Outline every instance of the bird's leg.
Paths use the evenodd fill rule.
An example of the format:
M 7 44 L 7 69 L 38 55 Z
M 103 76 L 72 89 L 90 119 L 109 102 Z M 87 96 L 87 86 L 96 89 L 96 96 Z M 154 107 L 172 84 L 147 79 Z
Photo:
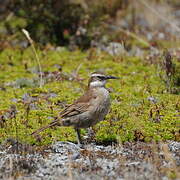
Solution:
M 93 138 L 95 135 L 95 133 L 92 127 L 89 127 L 88 130 L 88 137 Z
M 88 135 L 87 141 L 92 143 L 95 142 L 95 133 L 92 127 L 89 127 L 87 130 L 87 137 Z
M 76 128 L 75 129 L 77 137 L 78 145 L 81 145 L 81 138 L 80 133 L 80 129 Z

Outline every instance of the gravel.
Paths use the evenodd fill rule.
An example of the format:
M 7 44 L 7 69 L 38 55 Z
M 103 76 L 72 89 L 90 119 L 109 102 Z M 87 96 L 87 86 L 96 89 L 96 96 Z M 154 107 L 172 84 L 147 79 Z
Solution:
M 115 179 L 122 180 L 126 179 L 130 180 L 139 179 L 137 180 L 152 179 L 161 179 L 166 180 L 170 178 L 173 170 L 176 179 L 177 179 L 180 162 L 180 142 L 170 141 L 165 144 L 159 143 L 160 144 L 139 142 L 133 143 L 128 142 L 121 145 L 116 144 L 107 146 L 91 144 L 86 145 L 82 148 L 75 144 L 68 142 L 57 142 L 54 144 L 41 150 L 38 150 L 33 147 L 21 144 L 19 144 L 20 148 L 17 153 L 13 150 L 16 148 L 17 142 L 10 145 L 3 143 L 0 148 L 0 179 L 6 180 L 4 179 L 33 180 L 40 180 L 73 179 L 83 180 L 98 179 L 96 180 L 105 179 Z M 31 150 L 22 151 L 24 145 L 25 146 Z M 164 151 L 162 147 L 168 147 L 168 151 Z

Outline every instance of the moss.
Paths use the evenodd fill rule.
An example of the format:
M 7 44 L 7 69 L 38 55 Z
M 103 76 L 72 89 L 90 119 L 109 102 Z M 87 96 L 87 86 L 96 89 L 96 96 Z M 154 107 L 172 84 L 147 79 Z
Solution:
M 124 57 L 120 59 L 116 58 L 116 60 L 106 54 L 101 53 L 94 59 L 88 60 L 88 53 L 78 51 L 74 52 L 69 52 L 65 49 L 58 51 L 38 51 L 41 61 L 42 69 L 48 73 L 60 72 L 64 76 L 58 80 L 55 78 L 45 82 L 43 88 L 38 88 L 38 80 L 37 66 L 30 48 L 23 51 L 16 49 L 6 49 L 0 53 L 1 70 L 0 73 L 0 99 L 0 123 L 1 127 L 0 132 L 0 142 L 9 137 L 14 137 L 26 142 L 40 145 L 47 144 L 53 141 L 59 140 L 66 141 L 76 141 L 75 131 L 70 127 L 60 127 L 48 129 L 41 133 L 40 141 L 29 135 L 32 132 L 42 126 L 47 124 L 53 120 L 63 108 L 67 104 L 71 103 L 79 96 L 83 93 L 86 87 L 88 75 L 94 71 L 103 70 L 107 73 L 114 75 L 119 76 L 121 80 L 111 81 L 107 85 L 114 90 L 111 94 L 112 102 L 111 112 L 107 116 L 105 120 L 99 123 L 94 127 L 96 134 L 95 138 L 97 142 L 118 141 L 122 142 L 138 140 L 149 141 L 153 140 L 157 141 L 162 140 L 172 140 L 176 138 L 178 131 L 179 116 L 178 116 L 180 96 L 164 92 L 165 86 L 161 79 L 157 75 L 155 67 L 147 65 L 140 59 L 136 57 Z M 27 84 L 22 86 L 17 86 L 13 84 L 23 78 L 31 80 L 32 85 Z M 16 114 L 12 116 L 13 111 L 11 107 L 13 103 L 16 108 Z M 156 99 L 156 102 L 150 102 L 149 97 Z M 76 70 L 79 76 L 74 79 L 72 77 L 76 76 Z M 82 131 L 83 135 L 87 132 Z M 62 70 L 58 69 L 60 65 Z

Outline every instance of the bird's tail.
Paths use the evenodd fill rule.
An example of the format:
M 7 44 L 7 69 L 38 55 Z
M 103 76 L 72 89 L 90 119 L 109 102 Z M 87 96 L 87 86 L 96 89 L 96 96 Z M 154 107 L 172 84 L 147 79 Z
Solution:
M 58 126 L 56 125 L 60 126 L 61 124 L 58 118 L 56 119 L 49 124 L 45 126 L 38 129 L 32 133 L 30 134 L 32 135 L 36 135 L 45 130 L 46 129 L 51 128 L 49 127 Z

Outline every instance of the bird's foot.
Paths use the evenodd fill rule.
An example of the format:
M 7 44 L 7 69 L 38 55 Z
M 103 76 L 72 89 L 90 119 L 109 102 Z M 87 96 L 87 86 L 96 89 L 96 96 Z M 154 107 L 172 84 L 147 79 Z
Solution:
M 84 138 L 87 144 L 88 143 L 93 142 L 94 141 L 95 133 L 92 127 L 88 128 L 87 131 L 88 131 L 86 136 L 84 136 Z
M 87 132 L 88 137 L 92 139 L 93 137 L 94 139 L 95 133 L 92 127 L 89 127 L 88 130 L 88 134 Z

